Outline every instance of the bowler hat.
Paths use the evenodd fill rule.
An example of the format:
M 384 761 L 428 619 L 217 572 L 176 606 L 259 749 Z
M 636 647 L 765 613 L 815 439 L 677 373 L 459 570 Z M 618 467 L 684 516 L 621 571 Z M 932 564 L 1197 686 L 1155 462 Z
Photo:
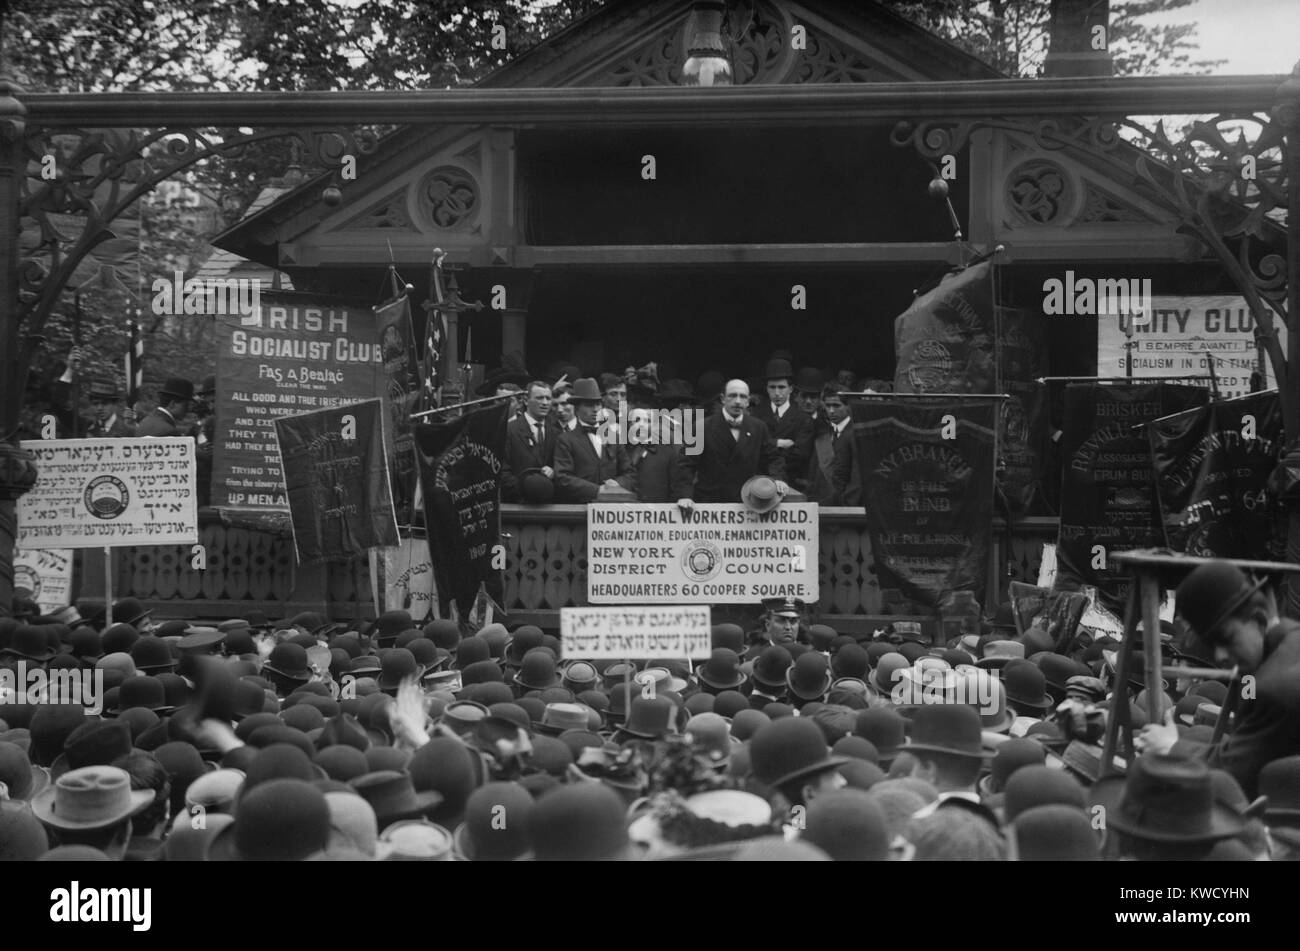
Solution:
M 810 720 L 796 717 L 783 717 L 760 728 L 750 741 L 751 768 L 755 777 L 767 787 L 778 787 L 790 782 L 812 776 L 848 762 L 846 757 L 831 755 L 822 730 Z
M 663 381 L 656 396 L 660 405 L 669 406 L 681 403 L 692 403 L 695 397 L 694 389 L 688 381 L 680 378 L 674 378 Z
M 510 861 L 525 857 L 531 850 L 531 819 L 534 807 L 533 797 L 518 782 L 491 782 L 474 791 L 466 802 L 464 820 L 453 835 L 457 849 L 464 858 L 471 861 Z
M 563 785 L 543 794 L 533 810 L 531 824 L 535 858 L 539 861 L 603 861 L 621 858 L 629 843 L 626 819 L 627 806 L 617 793 L 603 783 L 583 783 L 575 785 Z
M 308 681 L 311 675 L 306 648 L 288 641 L 283 641 L 274 647 L 263 668 L 284 678 L 296 681 Z
M 799 657 L 786 671 L 785 677 L 787 687 L 793 696 L 805 701 L 815 700 L 824 696 L 829 690 L 832 679 L 825 656 L 815 652 L 810 652 Z
M 793 380 L 794 376 L 794 371 L 790 361 L 785 359 L 773 359 L 768 361 L 765 367 L 764 376 L 764 380 L 781 379 Z
M 543 473 L 540 469 L 528 469 L 519 473 L 518 479 L 520 499 L 526 504 L 533 505 L 548 505 L 554 501 L 556 489 L 554 481 Z
M 132 597 L 125 597 L 116 602 L 113 607 L 113 617 L 130 625 L 137 625 L 139 621 L 149 616 L 152 612 L 145 607 L 139 599 Z
M 194 386 L 191 380 L 174 377 L 167 379 L 158 392 L 160 397 L 170 396 L 175 400 L 192 400 L 194 396 Z
M 130 648 L 130 655 L 138 671 L 145 672 L 170 670 L 176 666 L 176 662 L 166 641 L 158 637 L 151 635 L 139 638 Z
M 85 767 L 110 764 L 116 759 L 132 751 L 132 736 L 128 725 L 117 721 L 88 720 L 76 729 L 65 740 L 62 753 L 51 763 L 51 775 L 56 778 L 69 771 Z
M 92 830 L 113 826 L 148 807 L 154 801 L 154 792 L 150 790 L 133 791 L 127 771 L 108 765 L 94 765 L 69 771 L 56 779 L 53 785 L 31 799 L 31 810 L 43 824 L 66 830 Z
M 778 645 L 772 645 L 765 648 L 754 661 L 752 675 L 754 682 L 764 687 L 775 688 L 785 688 L 787 672 L 794 662 L 788 650 Z
M 1263 576 L 1253 582 L 1239 568 L 1227 561 L 1211 561 L 1199 566 L 1187 575 L 1177 589 L 1175 601 L 1178 613 L 1198 637 L 1205 639 L 1214 634 L 1219 626 L 1266 583 L 1267 578 Z
M 1052 699 L 1046 692 L 1046 680 L 1041 670 L 1031 663 L 1010 665 L 1003 670 L 1003 683 L 1009 703 L 1017 707 L 1040 711 L 1052 706 Z
M 600 677 L 593 665 L 584 661 L 578 661 L 569 664 L 563 671 L 562 685 L 574 692 L 579 693 L 597 687 L 600 682 Z
M 728 623 L 712 625 L 711 632 L 711 648 L 727 648 L 741 655 L 745 649 L 745 637 L 743 629 L 738 624 Z
M 376 621 L 372 633 L 380 647 L 387 646 L 403 632 L 413 627 L 410 613 L 404 610 L 394 610 L 383 613 Z
M 980 717 L 973 707 L 962 704 L 927 704 L 919 707 L 912 718 L 911 740 L 902 747 L 902 751 L 940 753 L 965 758 L 982 759 L 988 755 L 983 746 L 981 736 L 982 730 Z
M 547 650 L 534 650 L 524 657 L 521 666 L 513 679 L 515 683 L 526 689 L 542 690 L 560 684 L 560 678 L 556 670 L 555 657 Z
M 1148 754 L 1135 758 L 1125 776 L 1100 778 L 1090 789 L 1090 802 L 1104 806 L 1108 826 L 1136 839 L 1169 843 L 1207 842 L 1239 835 L 1246 826 L 1241 817 L 1215 799 L 1210 771 L 1205 762 L 1158 754 Z
M 542 646 L 544 642 L 544 633 L 540 628 L 533 625 L 521 625 L 513 633 L 509 642 L 506 647 L 504 658 L 508 666 L 517 667 L 521 665 L 524 658 L 530 650 Z
M 709 659 L 695 673 L 700 682 L 719 691 L 736 688 L 744 684 L 746 677 L 740 668 L 740 661 L 736 652 L 728 648 L 721 647 L 713 649 Z
M 797 392 L 820 394 L 824 384 L 823 376 L 817 369 L 810 367 L 803 367 L 796 373 L 794 380 L 794 388 Z
M 739 500 L 752 511 L 759 513 L 765 513 L 777 507 L 782 502 L 782 497 L 778 492 L 775 480 L 765 475 L 755 475 L 746 481 L 742 487 Z
M 0 655 L 7 654 L 30 661 L 47 662 L 58 653 L 50 647 L 44 632 L 39 626 L 24 625 L 15 629 L 10 646 L 0 651 Z
M 1077 808 L 1065 805 L 1051 804 L 1032 807 L 1019 814 L 1011 827 L 1015 838 L 1017 856 L 1020 861 L 1097 861 L 1101 860 L 1099 839 L 1087 814 Z
M 209 861 L 299 861 L 327 847 L 330 834 L 330 813 L 325 794 L 307 782 L 295 779 L 275 779 L 242 793 L 236 808 L 234 824 L 226 826 L 209 843 L 207 857 Z

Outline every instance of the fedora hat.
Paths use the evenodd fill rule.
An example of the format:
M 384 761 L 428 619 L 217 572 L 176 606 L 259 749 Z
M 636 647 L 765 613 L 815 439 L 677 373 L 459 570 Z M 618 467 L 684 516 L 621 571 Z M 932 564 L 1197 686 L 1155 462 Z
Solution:
M 1147 841 L 1170 843 L 1207 842 L 1237 836 L 1246 828 L 1242 817 L 1215 799 L 1210 770 L 1203 761 L 1182 759 L 1162 754 L 1148 754 L 1135 758 L 1125 776 L 1100 778 L 1090 789 L 1090 804 L 1104 806 L 1108 826 L 1135 838 Z
M 625 722 L 618 732 L 643 739 L 660 739 L 676 732 L 677 706 L 671 698 L 660 696 L 647 698 L 638 695 L 632 702 Z
M 735 651 L 728 648 L 719 647 L 713 650 L 709 659 L 694 674 L 701 683 L 718 691 L 736 688 L 744 684 L 747 678 L 741 668 L 739 657 Z
M 932 752 L 967 758 L 982 759 L 989 755 L 982 742 L 982 727 L 979 715 L 973 707 L 961 704 L 926 704 L 919 707 L 912 718 L 911 740 L 900 748 L 902 752 Z
M 92 830 L 110 827 L 147 808 L 154 800 L 154 790 L 133 791 L 130 787 L 130 776 L 125 770 L 106 765 L 97 765 L 71 770 L 56 779 L 51 787 L 32 798 L 31 807 L 37 818 L 46 825 L 65 830 Z
M 589 722 L 588 708 L 581 703 L 547 703 L 541 721 L 536 726 L 537 732 L 551 736 L 558 736 L 567 730 L 587 730 Z
M 0 734 L 0 782 L 7 787 L 9 797 L 14 800 L 27 800 L 48 788 L 51 778 L 50 773 L 44 768 L 31 763 L 25 750 L 18 744 L 6 741 L 8 734 Z
M 765 513 L 777 507 L 782 502 L 782 496 L 778 493 L 775 480 L 767 476 L 761 475 L 755 475 L 746 481 L 742 487 L 739 500 L 752 511 L 759 513 Z
M 360 776 L 350 781 L 349 785 L 369 803 L 374 810 L 381 829 L 397 821 L 427 816 L 443 803 L 445 797 L 437 791 L 416 792 L 410 773 L 394 770 L 382 770 Z
M 776 358 L 768 361 L 765 367 L 764 374 L 764 380 L 781 379 L 793 380 L 795 374 L 791 363 L 788 359 Z
M 112 380 L 105 377 L 97 377 L 90 382 L 88 389 L 88 398 L 92 400 L 101 399 L 116 401 L 122 399 L 122 389 Z
M 985 643 L 981 658 L 975 662 L 977 667 L 988 669 L 999 669 L 1005 666 L 1011 659 L 1023 659 L 1025 655 L 1025 645 L 1019 641 L 1011 640 L 996 640 Z
M 658 402 L 662 405 L 670 405 L 693 402 L 695 397 L 694 389 L 688 381 L 680 378 L 673 378 L 664 381 L 661 385 L 657 394 Z
M 182 378 L 175 377 L 167 379 L 158 392 L 160 397 L 169 396 L 176 400 L 192 400 L 194 396 L 194 386 L 192 381 Z
M 585 377 L 574 381 L 570 395 L 571 402 L 590 401 L 600 402 L 602 398 L 601 390 L 597 381 L 593 378 Z

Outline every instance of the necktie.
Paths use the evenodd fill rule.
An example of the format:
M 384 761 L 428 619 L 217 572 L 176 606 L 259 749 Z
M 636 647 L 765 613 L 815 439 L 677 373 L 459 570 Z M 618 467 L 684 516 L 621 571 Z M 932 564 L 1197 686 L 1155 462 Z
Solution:
M 543 432 L 543 425 L 540 421 L 535 424 L 536 437 L 537 445 L 542 445 L 544 441 Z
M 837 441 L 840 436 L 840 430 L 837 428 L 832 428 L 832 440 L 833 444 Z

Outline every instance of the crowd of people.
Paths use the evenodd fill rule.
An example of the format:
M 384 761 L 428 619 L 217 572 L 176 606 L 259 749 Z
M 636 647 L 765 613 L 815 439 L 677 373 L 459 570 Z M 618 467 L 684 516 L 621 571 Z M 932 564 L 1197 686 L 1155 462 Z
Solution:
M 1057 644 L 1035 624 L 1021 631 L 1007 603 L 975 633 L 936 645 L 908 622 L 856 637 L 814 622 L 795 601 L 769 604 L 756 630 L 718 623 L 709 656 L 694 662 L 568 658 L 559 639 L 531 625 L 470 628 L 442 619 L 419 626 L 402 610 L 353 626 L 308 613 L 275 622 L 258 614 L 210 626 L 152 618 L 138 601 L 122 600 L 105 628 L 104 605 L 84 601 L 52 618 L 23 612 L 0 624 L 0 857 L 13 860 L 864 860 L 1294 859 L 1300 851 L 1300 623 L 1278 619 L 1272 599 L 1234 565 L 1214 561 L 1194 570 L 1177 590 L 1178 624 L 1139 635 L 1141 649 L 1161 651 L 1167 686 L 1149 723 L 1140 672 L 1118 682 L 1117 642 L 1080 632 Z M 1126 771 L 1104 776 L 1096 754 L 1107 716 L 1126 710 L 1134 731 L 1119 733 Z M 1234 700 L 1223 678 L 1178 675 L 1178 666 L 1232 670 L 1251 687 Z M 103 694 L 58 696 L 74 673 L 91 675 Z M 1231 723 L 1221 740 L 1213 727 L 1226 706 Z M 47 695 L 21 689 L 37 670 Z M 1210 657 L 1188 660 L 1189 642 Z

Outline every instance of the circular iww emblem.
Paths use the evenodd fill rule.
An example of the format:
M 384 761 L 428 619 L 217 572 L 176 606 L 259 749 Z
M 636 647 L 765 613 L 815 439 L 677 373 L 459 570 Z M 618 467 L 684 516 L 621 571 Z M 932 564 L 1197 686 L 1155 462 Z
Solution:
M 84 493 L 84 502 L 91 514 L 100 519 L 113 519 L 122 514 L 127 507 L 130 497 L 126 485 L 120 480 L 112 476 L 98 476 L 88 484 Z
M 721 553 L 717 546 L 707 541 L 696 541 L 688 544 L 682 554 L 681 561 L 684 572 L 694 581 L 705 581 L 714 577 L 720 569 Z

